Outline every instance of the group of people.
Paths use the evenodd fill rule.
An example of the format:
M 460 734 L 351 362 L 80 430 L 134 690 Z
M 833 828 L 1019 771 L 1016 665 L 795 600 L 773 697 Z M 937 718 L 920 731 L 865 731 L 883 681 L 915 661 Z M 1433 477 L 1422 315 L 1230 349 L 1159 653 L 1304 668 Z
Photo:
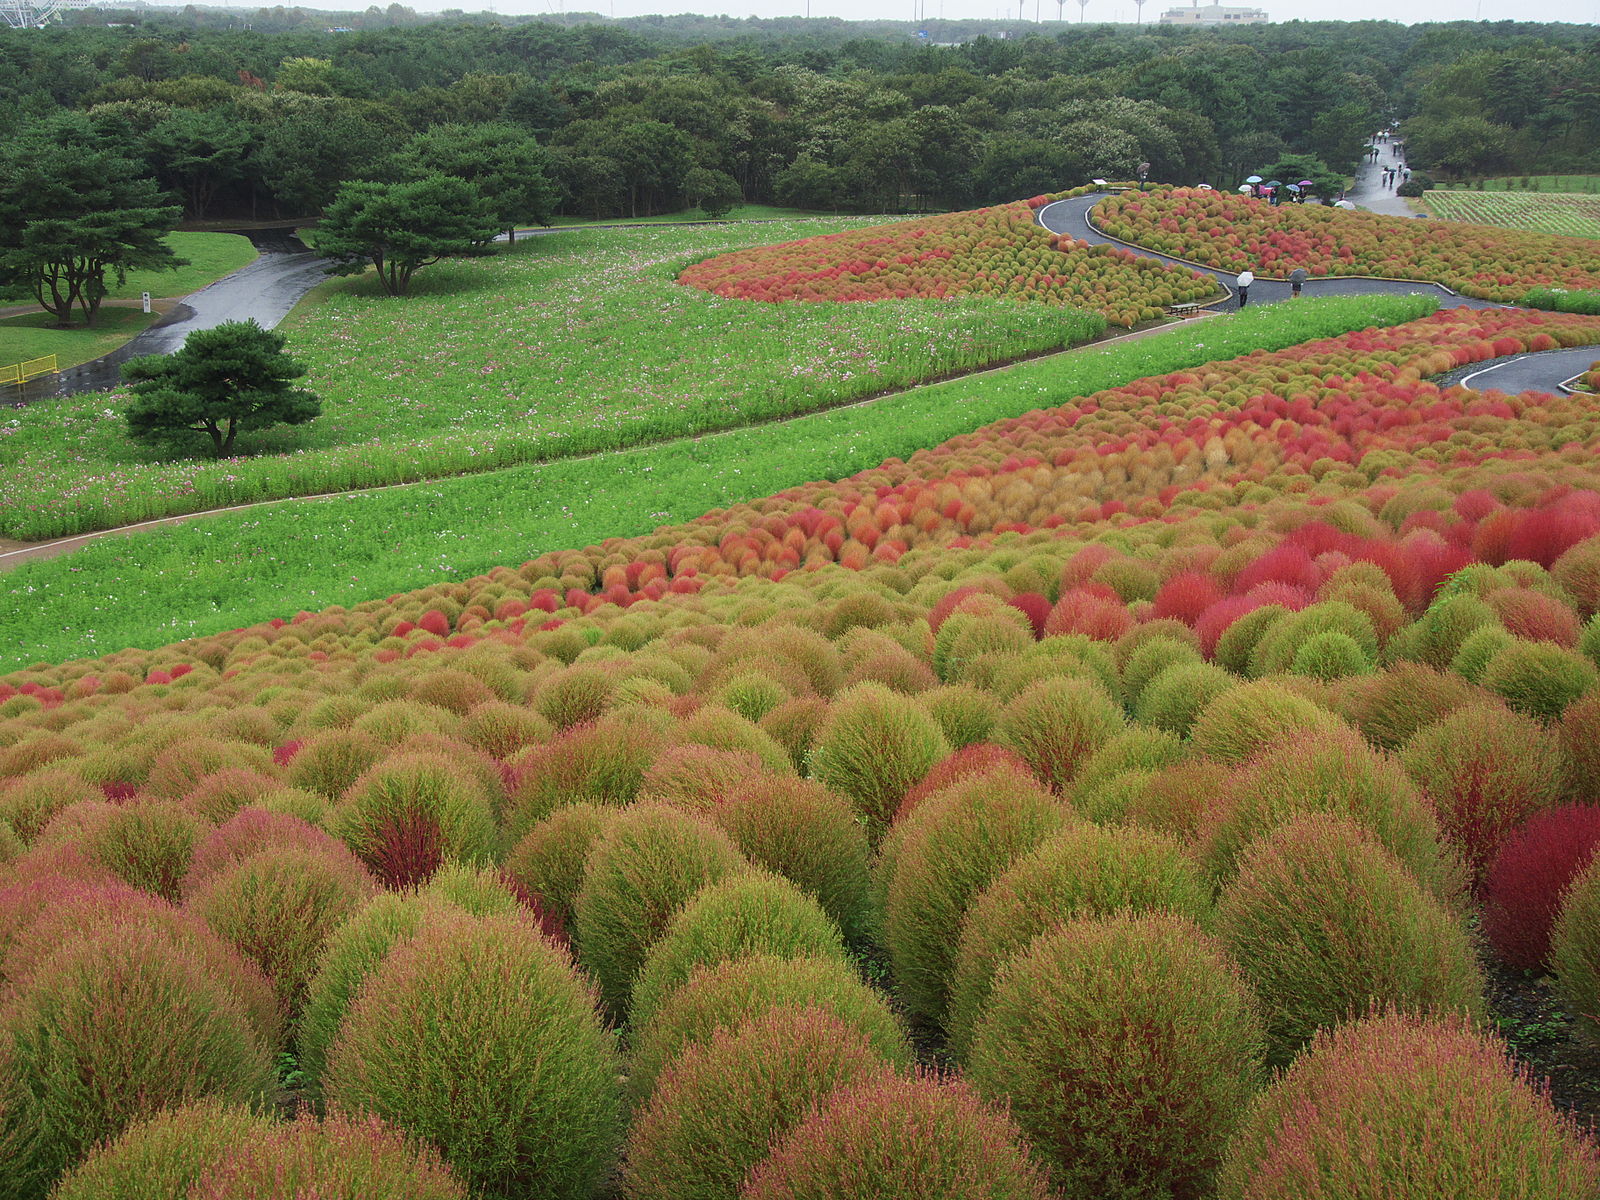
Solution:
M 1237 306 L 1241 309 L 1248 304 L 1249 290 L 1256 280 L 1252 270 L 1246 269 L 1237 276 L 1236 281 Z M 1291 298 L 1299 298 L 1308 279 L 1308 272 L 1303 268 L 1296 268 L 1287 276 L 1291 287 Z
M 1402 162 L 1392 167 L 1385 167 L 1382 172 L 1383 178 L 1383 185 L 1386 189 L 1393 190 L 1400 184 L 1410 180 L 1411 171 Z

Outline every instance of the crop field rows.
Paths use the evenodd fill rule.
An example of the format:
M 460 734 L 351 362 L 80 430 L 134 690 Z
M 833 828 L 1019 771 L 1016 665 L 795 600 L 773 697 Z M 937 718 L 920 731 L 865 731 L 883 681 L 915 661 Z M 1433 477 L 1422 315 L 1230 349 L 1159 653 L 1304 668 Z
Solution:
M 1422 201 L 1430 215 L 1449 220 L 1573 237 L 1600 238 L 1600 195 L 1512 192 L 1433 191 L 1424 192 Z
M 1529 309 L 1438 309 L 1431 297 L 1383 296 L 1285 303 L 770 425 L 325 501 L 289 503 L 118 539 L 4 576 L 0 623 L 29 639 L 0 692 L 0 1200 L 240 1200 L 303 1185 L 387 1200 L 970 1200 L 1566 1200 L 1600 1193 L 1600 1089 L 1578 1064 L 1600 1024 L 1600 417 L 1586 395 L 1482 392 L 1429 380 L 1472 363 L 1600 343 L 1600 316 Z M 775 362 L 782 336 L 846 339 L 867 327 L 895 345 L 908 303 L 937 320 L 1076 311 L 1012 300 L 749 303 L 670 284 L 687 241 L 588 252 L 592 308 L 570 261 L 549 375 L 621 370 L 608 339 L 625 330 L 657 367 L 689 312 L 704 312 L 717 379 L 737 379 L 736 327 Z M 454 308 L 401 305 L 362 316 L 358 293 L 323 304 L 352 378 L 404 372 L 405 361 L 358 347 L 423 343 L 456 387 L 482 362 L 425 333 Z M 855 286 L 896 290 L 867 245 L 930 237 L 926 220 L 712 259 L 699 282 L 761 288 L 836 248 Z M 1505 268 L 1485 281 L 1486 234 L 1455 231 L 1404 265 L 1495 290 L 1595 284 L 1551 269 L 1549 238 L 1508 233 Z M 1198 261 L 1234 251 L 1203 194 L 1126 197 L 1113 219 Z M 1566 1069 L 1554 1094 L 1496 1022 L 1508 978 L 1543 980 L 1542 1047 Z M 1321 229 L 1244 206 L 1233 229 L 1260 265 L 1322 261 Z M 683 380 L 604 414 L 620 422 L 690 393 Z M 450 304 L 535 305 L 491 287 Z M 446 430 L 465 393 L 414 419 Z M 1378 265 L 1356 238 L 1345 267 Z M 390 398 L 430 394 L 391 378 Z

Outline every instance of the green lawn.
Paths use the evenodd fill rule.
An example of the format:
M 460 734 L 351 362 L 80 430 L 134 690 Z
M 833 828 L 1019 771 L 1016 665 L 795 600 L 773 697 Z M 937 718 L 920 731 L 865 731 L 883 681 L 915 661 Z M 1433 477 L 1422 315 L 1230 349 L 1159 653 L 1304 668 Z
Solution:
M 108 279 L 111 296 L 137 298 L 146 290 L 154 297 L 180 297 L 185 296 L 250 263 L 257 257 L 257 251 L 248 238 L 235 234 L 203 232 L 175 232 L 166 239 L 178 256 L 190 261 L 190 265 L 170 271 L 149 272 L 137 271 L 129 273 L 125 284 L 118 286 L 114 279 Z
M 251 434 L 242 448 L 257 457 L 170 460 L 128 442 L 120 422 L 104 417 L 126 402 L 115 392 L 41 402 L 21 411 L 11 434 L 0 441 L 0 535 L 36 539 L 243 502 L 480 472 L 789 416 L 951 373 L 1085 340 L 1104 325 L 1096 314 L 991 299 L 894 301 L 865 304 L 764 304 L 722 298 L 674 283 L 678 269 L 709 254 L 863 224 L 859 218 L 756 225 L 569 232 L 526 240 L 493 256 L 437 264 L 417 273 L 410 298 L 385 299 L 370 278 L 332 281 L 283 325 L 293 354 L 311 368 L 303 384 L 323 396 L 324 414 L 310 425 Z
M 90 329 L 80 325 L 64 330 L 55 327 L 55 316 L 42 310 L 0 319 L 0 367 L 55 353 L 60 368 L 74 366 L 109 353 L 140 332 L 157 318 L 154 314 L 146 315 L 138 308 L 101 307 L 95 328 Z
M 1588 193 L 1600 192 L 1600 175 L 1536 175 L 1532 176 L 1513 176 L 1483 179 L 1481 191 L 1581 192 Z M 1477 180 L 1437 184 L 1438 188 L 1453 190 L 1477 190 Z
M 132 645 L 147 648 L 333 604 L 349 604 L 522 562 L 541 553 L 636 534 L 815 479 L 837 479 L 992 422 L 1150 375 L 1421 316 L 1437 306 L 1432 297 L 1337 297 L 1255 307 L 1195 324 L 1185 323 L 1146 338 L 1028 362 L 1011 368 L 893 395 L 868 405 L 625 452 L 321 500 L 293 501 L 100 540 L 59 558 L 22 565 L 0 576 L 0 671 L 34 662 L 102 654 Z
M 1556 235 L 1600 238 L 1600 195 L 1571 193 L 1492 191 L 1447 191 L 1431 190 L 1424 193 L 1422 203 L 1426 211 L 1439 218 Z

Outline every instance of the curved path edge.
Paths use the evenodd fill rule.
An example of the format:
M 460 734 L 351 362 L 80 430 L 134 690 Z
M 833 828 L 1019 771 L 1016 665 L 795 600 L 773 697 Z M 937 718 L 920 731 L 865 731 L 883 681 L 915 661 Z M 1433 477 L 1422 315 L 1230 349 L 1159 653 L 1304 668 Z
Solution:
M 1235 294 L 1230 283 L 1237 277 L 1234 273 L 1149 249 L 1105 233 L 1090 220 L 1090 211 L 1111 193 L 1095 193 L 1044 205 L 1034 213 L 1036 222 L 1051 233 L 1068 235 L 1091 244 L 1109 244 L 1126 249 L 1138 255 L 1189 269 L 1213 278 L 1226 294 L 1222 299 L 1205 303 L 1202 308 L 1226 303 Z M 1306 296 L 1381 294 L 1441 294 L 1450 299 L 1452 305 L 1476 308 L 1501 308 L 1510 306 L 1464 296 L 1435 281 L 1390 279 L 1365 276 L 1330 276 L 1311 278 L 1304 287 Z M 1291 287 L 1286 281 L 1259 276 L 1249 292 L 1252 302 L 1273 303 L 1291 298 Z

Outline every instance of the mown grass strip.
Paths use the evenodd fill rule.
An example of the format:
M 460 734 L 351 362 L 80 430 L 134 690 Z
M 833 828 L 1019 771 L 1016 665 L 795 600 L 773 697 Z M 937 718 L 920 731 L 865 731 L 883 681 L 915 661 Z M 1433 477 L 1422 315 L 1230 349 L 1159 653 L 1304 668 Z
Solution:
M 98 541 L 63 557 L 17 567 L 0 577 L 0 669 L 111 652 L 128 645 L 148 648 L 307 609 L 348 604 L 524 561 L 542 552 L 640 533 L 808 481 L 843 477 L 987 424 L 1150 375 L 1418 317 L 1437 307 L 1432 297 L 1326 298 L 1254 308 L 1125 343 L 1022 364 L 1007 370 L 904 392 L 861 406 L 669 444 L 403 488 L 276 505 Z

